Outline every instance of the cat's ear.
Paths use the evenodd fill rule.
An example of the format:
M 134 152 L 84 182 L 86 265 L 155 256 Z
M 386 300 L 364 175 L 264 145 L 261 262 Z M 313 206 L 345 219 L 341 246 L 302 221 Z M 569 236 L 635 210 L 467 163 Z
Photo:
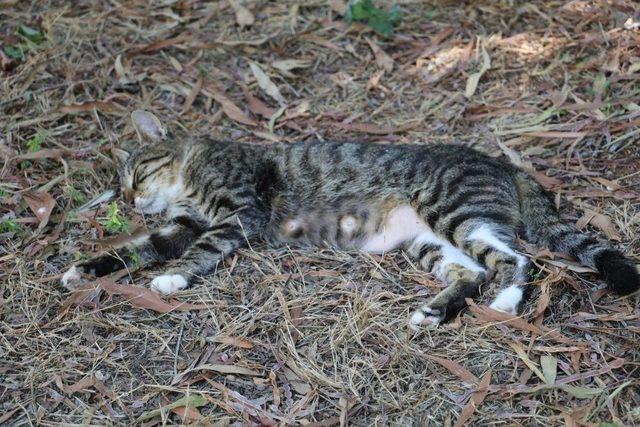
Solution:
M 113 157 L 117 163 L 120 167 L 124 165 L 129 158 L 131 154 L 128 150 L 120 148 L 116 148 L 114 147 L 111 151 Z
M 167 130 L 156 116 L 149 112 L 142 110 L 134 110 L 131 115 L 131 119 L 134 127 L 141 141 L 158 142 L 166 138 Z

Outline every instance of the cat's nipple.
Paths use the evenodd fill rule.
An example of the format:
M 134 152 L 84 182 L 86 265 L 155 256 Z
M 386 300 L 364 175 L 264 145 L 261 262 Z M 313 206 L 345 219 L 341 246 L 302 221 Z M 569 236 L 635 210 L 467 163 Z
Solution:
M 283 231 L 286 236 L 294 238 L 300 237 L 302 233 L 302 222 L 297 219 L 289 219 L 284 222 L 283 227 Z
M 340 220 L 340 227 L 343 234 L 350 236 L 355 232 L 358 226 L 358 221 L 354 216 L 350 215 L 344 215 Z

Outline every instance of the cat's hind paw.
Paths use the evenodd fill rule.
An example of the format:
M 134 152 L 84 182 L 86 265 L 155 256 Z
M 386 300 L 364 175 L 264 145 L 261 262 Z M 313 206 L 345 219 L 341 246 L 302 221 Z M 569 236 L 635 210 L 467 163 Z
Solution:
M 490 308 L 499 311 L 509 314 L 514 316 L 518 314 L 518 308 L 523 298 L 523 293 L 522 288 L 516 285 L 513 285 L 501 291 L 490 305 Z
M 165 295 L 171 294 L 188 286 L 188 282 L 185 277 L 179 274 L 167 274 L 161 275 L 153 279 L 149 287 Z
M 424 306 L 414 312 L 409 321 L 409 326 L 413 331 L 418 331 L 422 328 L 435 328 L 442 322 L 444 318 L 444 314 L 441 310 L 432 308 L 428 306 Z
M 81 275 L 81 268 L 75 267 L 77 266 L 73 266 L 63 274 L 61 279 L 61 283 L 63 287 L 70 291 L 73 291 L 84 282 Z

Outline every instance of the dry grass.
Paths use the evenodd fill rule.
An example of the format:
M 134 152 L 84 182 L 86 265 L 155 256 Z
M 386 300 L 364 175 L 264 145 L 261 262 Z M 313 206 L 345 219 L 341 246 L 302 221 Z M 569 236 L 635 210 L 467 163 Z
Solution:
M 438 330 L 412 334 L 405 325 L 410 311 L 438 290 L 438 282 L 416 270 L 400 253 L 382 258 L 361 254 L 254 247 L 229 260 L 224 270 L 166 304 L 175 309 L 182 301 L 199 305 L 196 309 L 163 313 L 139 308 L 146 303 L 157 308 L 158 300 L 132 299 L 110 281 L 71 296 L 59 286 L 60 273 L 74 260 L 97 249 L 87 240 L 102 236 L 106 208 L 75 215 L 71 209 L 112 186 L 115 171 L 107 150 L 132 139 L 127 113 L 138 108 L 153 110 L 175 129 L 246 141 L 317 139 L 361 139 L 400 143 L 461 140 L 497 154 L 503 151 L 525 167 L 536 169 L 544 184 L 559 195 L 563 215 L 619 237 L 622 248 L 637 258 L 640 253 L 640 95 L 640 30 L 623 26 L 640 20 L 640 5 L 633 1 L 547 1 L 457 2 L 399 1 L 406 15 L 393 38 L 383 40 L 359 24 L 347 28 L 335 10 L 341 1 L 286 2 L 246 1 L 256 23 L 245 29 L 236 24 L 231 3 L 191 1 L 29 1 L 0 1 L 1 46 L 26 43 L 14 34 L 21 23 L 41 30 L 46 40 L 31 45 L 23 60 L 0 56 L 0 146 L 4 162 L 1 172 L 0 293 L 0 425 L 204 423 L 222 425 L 453 425 L 457 420 L 476 425 L 640 425 L 640 313 L 637 298 L 619 299 L 601 292 L 592 275 L 570 272 L 562 259 L 531 248 L 542 268 L 539 287 L 521 320 L 502 319 L 479 304 Z M 288 107 L 284 110 L 260 88 L 249 68 L 256 61 L 278 88 Z M 53 211 L 41 228 L 27 202 Z M 144 270 L 122 280 L 144 286 L 154 272 Z M 283 71 L 274 60 L 301 59 L 305 67 Z M 165 406 L 183 397 L 200 406 L 190 408 Z M 475 90 L 466 83 L 489 60 Z M 143 220 L 121 203 L 125 215 L 134 226 Z M 382 48 L 393 62 L 378 52 L 377 61 L 367 38 Z

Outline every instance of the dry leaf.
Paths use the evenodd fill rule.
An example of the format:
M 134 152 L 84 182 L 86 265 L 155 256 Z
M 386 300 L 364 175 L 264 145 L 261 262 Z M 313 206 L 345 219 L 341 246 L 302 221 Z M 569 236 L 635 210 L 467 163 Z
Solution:
M 346 8 L 347 6 L 345 1 L 343 0 L 329 0 L 329 4 L 332 10 L 338 14 L 343 16 L 346 12 Z
M 86 103 L 62 106 L 57 110 L 61 113 L 66 114 L 70 114 L 92 112 L 94 109 L 106 113 L 120 114 L 127 109 L 126 108 L 116 103 L 109 101 L 104 102 L 102 101 L 92 101 Z
M 490 369 L 483 377 L 479 384 L 477 389 L 471 397 L 470 401 L 466 404 L 461 413 L 459 418 L 456 421 L 454 427 L 460 427 L 464 426 L 471 416 L 476 409 L 482 404 L 488 393 L 492 371 Z
M 203 416 L 197 408 L 193 406 L 182 406 L 176 407 L 171 409 L 171 412 L 179 416 L 181 420 L 185 423 L 185 425 L 191 424 L 203 420 Z
M 425 357 L 436 362 L 464 381 L 470 384 L 478 384 L 479 382 L 478 378 L 465 368 L 456 362 L 450 359 L 447 359 L 431 355 L 425 354 Z
M 334 122 L 330 124 L 338 128 L 350 131 L 352 131 L 380 135 L 384 135 L 396 133 L 400 133 L 417 128 L 421 122 L 420 120 L 415 120 L 396 127 L 381 127 L 377 125 L 368 123 L 364 124 Z
M 278 88 L 268 76 L 264 72 L 257 63 L 252 62 L 249 64 L 252 72 L 257 81 L 259 87 L 268 95 L 279 103 L 280 107 L 286 107 L 286 102 L 284 98 L 281 94 Z
M 250 26 L 254 24 L 255 20 L 254 16 L 247 8 L 240 4 L 240 2 L 236 0 L 228 0 L 229 3 L 234 10 L 237 24 L 241 27 Z
M 257 126 L 256 122 L 245 115 L 243 111 L 236 105 L 221 91 L 211 85 L 206 87 L 206 92 L 203 90 L 206 95 L 211 97 L 219 103 L 220 103 L 224 112 L 230 119 L 240 123 L 252 126 Z
M 499 322 L 515 329 L 532 333 L 536 335 L 554 339 L 559 342 L 567 344 L 575 345 L 576 343 L 563 335 L 556 330 L 550 329 L 544 326 L 540 327 L 527 322 L 523 319 L 506 313 L 494 310 L 486 306 L 479 306 L 471 298 L 465 298 L 471 312 L 473 312 L 480 323 L 490 323 Z
M 579 229 L 583 229 L 588 223 L 604 232 L 610 240 L 621 241 L 621 237 L 612 222 L 611 218 L 601 213 L 598 213 L 584 208 L 585 213 L 576 223 L 576 227 Z
M 566 260 L 556 259 L 555 260 L 543 258 L 539 258 L 537 259 L 543 262 L 563 269 L 567 269 L 574 272 L 581 273 L 597 273 L 597 270 L 589 267 L 584 266 L 576 262 Z
M 276 111 L 276 110 L 270 107 L 258 98 L 253 95 L 245 85 L 243 85 L 242 89 L 249 108 L 252 113 L 257 116 L 261 116 L 265 118 L 271 118 Z
M 162 414 L 163 412 L 175 409 L 176 408 L 195 408 L 206 405 L 209 401 L 203 397 L 199 394 L 190 394 L 179 399 L 174 402 L 157 409 L 143 413 L 138 419 L 138 421 L 143 421 L 151 419 L 156 417 Z M 197 415 L 199 415 L 199 410 L 196 416 L 197 420 L 201 418 L 197 418 Z M 190 414 L 194 414 L 192 411 Z
M 122 81 L 126 79 L 126 71 L 122 63 L 122 55 L 118 54 L 115 61 L 114 65 L 114 69 L 117 77 L 119 81 Z
M 490 68 L 491 64 L 490 58 L 483 44 L 481 46 L 482 62 L 481 67 L 479 71 L 469 76 L 466 84 L 465 95 L 466 98 L 471 98 L 475 93 L 480 79 L 486 71 Z
M 538 376 L 542 381 L 546 383 L 546 379 L 542 372 L 540 371 L 533 361 L 529 358 L 524 350 L 521 345 L 515 342 L 509 342 L 508 344 L 512 347 L 520 359 L 526 364 L 528 368 Z
M 142 53 L 151 53 L 165 48 L 170 47 L 181 42 L 191 36 L 188 34 L 181 34 L 177 36 L 172 38 L 161 40 L 148 44 L 135 47 L 131 49 L 127 52 L 127 56 L 130 57 Z
M 615 191 L 619 190 L 623 188 L 624 187 L 614 181 L 609 180 L 601 177 L 593 177 L 592 179 L 598 182 L 603 185 L 608 189 L 606 190 Z
M 377 66 L 383 70 L 389 73 L 393 70 L 394 65 L 394 61 L 387 53 L 383 51 L 381 47 L 374 42 L 368 38 L 365 38 L 374 54 Z
M 542 355 L 540 359 L 540 365 L 541 365 L 545 380 L 548 385 L 554 385 L 556 379 L 557 373 L 557 360 L 555 357 L 547 355 Z
M 311 66 L 311 61 L 305 60 L 289 59 L 284 60 L 280 60 L 274 61 L 271 64 L 272 67 L 282 71 L 289 71 L 296 68 L 305 68 Z
M 234 365 L 214 364 L 204 364 L 187 370 L 177 375 L 182 377 L 188 373 L 196 371 L 212 371 L 224 374 L 246 375 L 249 376 L 261 376 L 261 373 L 244 367 Z
M 62 391 L 67 394 L 72 394 L 79 391 L 92 387 L 95 383 L 95 377 L 92 375 L 86 377 L 69 386 L 63 386 Z
M 29 207 L 40 221 L 39 228 L 45 227 L 48 222 L 53 209 L 56 205 L 56 203 L 52 196 L 45 192 L 30 192 L 32 191 L 23 193 L 23 197 Z
M 203 83 L 203 79 L 201 75 L 198 79 L 195 85 L 193 85 L 192 89 L 186 98 L 183 106 L 182 115 L 188 112 L 196 98 L 199 92 L 201 91 Z
M 15 157 L 15 159 L 20 161 L 25 160 L 30 160 L 52 158 L 60 158 L 64 155 L 69 153 L 65 150 L 59 149 L 42 149 L 34 152 L 28 152 Z
M 221 337 L 217 337 L 213 340 L 216 342 L 225 344 L 237 347 L 246 349 L 250 349 L 254 347 L 254 344 L 250 341 L 244 338 L 239 337 L 227 336 L 223 336 Z
M 128 302 L 133 305 L 140 308 L 148 309 L 162 313 L 177 311 L 185 311 L 207 309 L 213 308 L 208 304 L 194 304 L 182 302 L 175 300 L 168 302 L 162 299 L 159 293 L 148 288 L 132 285 L 118 285 L 113 280 L 105 279 L 100 279 L 96 282 L 100 288 L 112 295 L 118 295 L 127 298 Z

